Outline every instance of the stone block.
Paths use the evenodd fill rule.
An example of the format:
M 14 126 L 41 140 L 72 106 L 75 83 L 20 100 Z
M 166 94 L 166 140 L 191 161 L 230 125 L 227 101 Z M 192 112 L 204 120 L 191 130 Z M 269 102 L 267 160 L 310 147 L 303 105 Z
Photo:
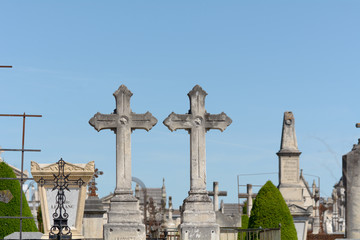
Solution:
M 218 240 L 220 235 L 220 229 L 218 224 L 199 224 L 187 223 L 183 223 L 180 228 L 181 228 L 180 232 L 182 240 Z
M 43 235 L 43 233 L 39 232 L 22 232 L 22 239 L 25 240 L 36 240 L 41 239 L 41 238 Z M 15 232 L 5 237 L 4 239 L 11 240 L 16 240 L 20 239 L 20 234 L 19 232 Z
M 146 237 L 144 224 L 135 224 L 137 223 L 131 224 L 132 223 L 127 224 L 121 223 L 108 223 L 104 225 L 104 239 L 109 240 L 144 240 Z

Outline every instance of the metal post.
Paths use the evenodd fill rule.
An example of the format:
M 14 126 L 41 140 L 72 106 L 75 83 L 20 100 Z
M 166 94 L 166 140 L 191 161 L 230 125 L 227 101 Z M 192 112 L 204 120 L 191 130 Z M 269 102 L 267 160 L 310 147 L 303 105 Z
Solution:
M 20 217 L 22 217 L 23 197 L 23 172 L 24 156 L 24 152 L 25 134 L 25 118 L 26 116 L 24 111 L 23 118 L 23 122 L 22 139 L 22 150 L 21 165 L 21 169 L 20 186 L 20 190 L 21 188 L 20 195 Z M 20 218 L 20 240 L 22 240 L 22 218 Z
M 23 217 L 22 215 L 23 211 L 23 193 L 24 195 L 23 189 L 23 185 L 24 181 L 32 179 L 33 178 L 24 178 L 23 174 L 24 162 L 24 153 L 25 151 L 29 151 L 40 152 L 40 150 L 30 149 L 25 149 L 25 121 L 26 117 L 42 117 L 42 115 L 26 115 L 25 112 L 22 114 L 0 114 L 0 118 L 1 116 L 10 117 L 21 117 L 23 118 L 22 139 L 22 145 L 21 149 L 2 149 L 2 151 L 20 151 L 22 152 L 21 161 L 21 170 L 20 179 L 16 178 L 2 178 L 0 179 L 20 180 L 20 216 L 18 217 L 0 216 L 0 218 L 15 218 L 20 220 L 20 224 L 19 225 L 20 229 L 19 235 L 19 239 L 22 240 L 22 219 L 34 218 L 32 217 Z M 0 68 L 12 68 L 12 66 L 0 66 Z

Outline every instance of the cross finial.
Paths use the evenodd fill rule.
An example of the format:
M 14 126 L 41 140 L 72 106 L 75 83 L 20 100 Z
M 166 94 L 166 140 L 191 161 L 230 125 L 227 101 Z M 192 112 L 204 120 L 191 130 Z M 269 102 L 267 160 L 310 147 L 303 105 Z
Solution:
M 103 175 L 103 171 L 99 171 L 99 170 L 97 167 L 94 171 L 94 173 L 93 177 L 89 183 L 88 186 L 89 186 L 88 191 L 89 189 L 89 196 L 93 196 L 94 197 L 98 196 L 96 192 L 96 190 L 98 190 L 97 186 L 96 188 L 97 183 L 95 182 L 95 178 L 97 178 L 100 176 L 98 175 Z

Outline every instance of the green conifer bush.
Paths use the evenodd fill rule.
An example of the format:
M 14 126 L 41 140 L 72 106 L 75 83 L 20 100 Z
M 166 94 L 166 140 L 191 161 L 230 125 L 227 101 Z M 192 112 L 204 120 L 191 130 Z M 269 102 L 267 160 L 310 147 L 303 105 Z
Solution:
M 0 202 L 0 216 L 20 216 L 20 185 L 19 181 L 15 180 L 0 180 L 0 190 L 10 190 L 13 197 L 8 203 Z M 2 239 L 6 236 L 14 232 L 20 232 L 20 219 L 0 219 L 0 239 Z M 4 162 L 0 162 L 0 177 L 5 178 L 17 178 L 11 167 Z M 22 232 L 34 232 L 38 231 L 34 219 L 22 219 Z M 23 208 L 22 215 L 28 217 L 32 217 L 32 215 L 26 199 L 25 194 L 23 194 Z
M 249 221 L 249 228 L 278 228 L 281 223 L 281 239 L 288 240 L 297 240 L 297 234 L 293 220 L 288 207 L 279 190 L 273 185 L 271 181 L 267 181 L 265 185 L 261 188 L 254 202 Z

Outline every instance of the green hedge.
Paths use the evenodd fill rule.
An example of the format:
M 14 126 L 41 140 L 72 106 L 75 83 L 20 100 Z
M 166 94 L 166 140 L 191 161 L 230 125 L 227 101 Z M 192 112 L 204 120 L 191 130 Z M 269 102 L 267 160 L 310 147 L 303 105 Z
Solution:
M 249 228 L 278 228 L 281 223 L 281 239 L 292 240 L 297 240 L 297 234 L 293 220 L 288 207 L 279 190 L 273 185 L 271 181 L 268 181 L 260 190 L 254 202 L 249 221 Z
M 13 197 L 9 203 L 0 202 L 0 216 L 20 216 L 20 185 L 19 181 L 15 180 L 0 180 L 0 190 L 10 190 Z M 0 219 L 0 239 L 2 239 L 6 236 L 14 232 L 20 232 L 20 219 Z M 12 169 L 4 162 L 0 162 L 0 177 L 7 178 L 16 178 L 16 176 Z M 22 219 L 22 232 L 38 232 L 34 219 Z M 32 215 L 26 199 L 25 194 L 23 194 L 23 216 L 32 217 Z

